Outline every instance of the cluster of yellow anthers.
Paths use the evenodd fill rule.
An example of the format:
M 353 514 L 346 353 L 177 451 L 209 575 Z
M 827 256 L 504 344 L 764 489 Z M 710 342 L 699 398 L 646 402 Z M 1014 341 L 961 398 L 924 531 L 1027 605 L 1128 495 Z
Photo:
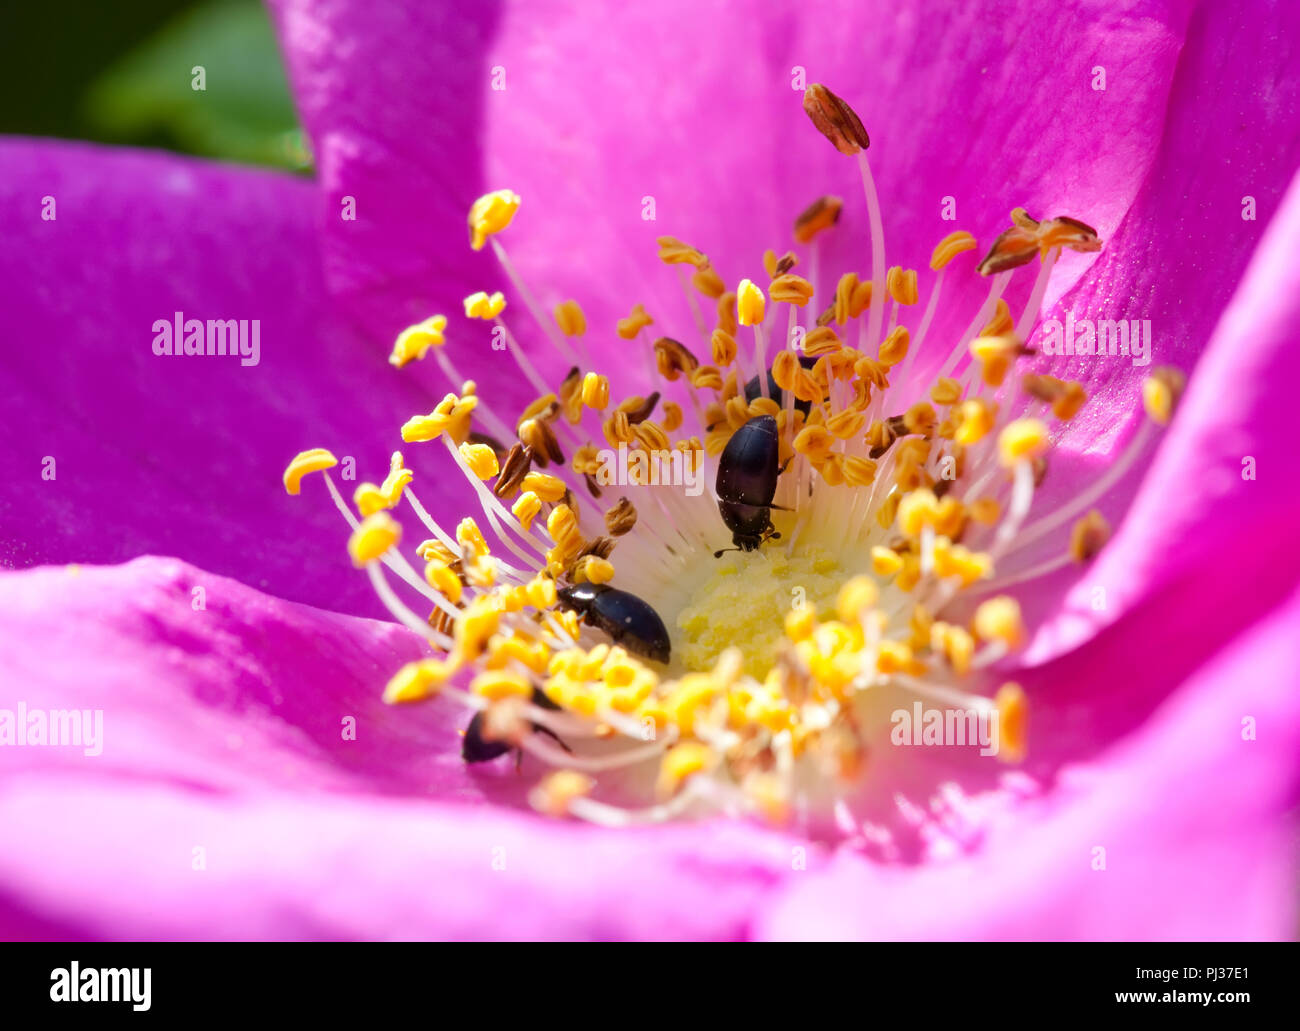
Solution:
M 326 472 L 328 491 L 353 528 L 348 550 L 398 620 L 427 637 L 438 655 L 398 670 L 385 691 L 390 703 L 453 697 L 478 714 L 482 739 L 529 752 L 559 768 L 535 787 L 537 808 L 616 825 L 663 819 L 694 808 L 757 813 L 776 822 L 830 803 L 842 827 L 867 756 L 873 688 L 895 685 L 941 707 L 971 710 L 999 719 L 1002 759 L 1017 760 L 1026 750 L 1026 699 L 1014 682 L 981 694 L 990 667 L 1027 640 L 1019 606 L 1002 588 L 1093 557 L 1110 532 L 1094 505 L 1144 451 L 1153 425 L 1168 423 L 1182 388 L 1180 373 L 1158 369 L 1143 386 L 1149 421 L 1107 473 L 1054 510 L 1027 521 L 1052 440 L 1048 421 L 1068 422 L 1088 399 L 1082 385 L 1045 375 L 1009 376 L 1036 321 L 1053 265 L 1062 249 L 1098 250 L 1098 234 L 1074 218 L 1036 221 L 1018 208 L 977 267 L 990 291 L 965 332 L 925 359 L 926 376 L 911 372 L 938 309 L 945 273 L 957 256 L 978 246 L 972 234 L 957 231 L 939 242 L 929 262 L 934 281 L 919 319 L 906 318 L 921 300 L 917 271 L 885 265 L 879 206 L 865 153 L 868 135 L 847 103 L 815 84 L 803 102 L 816 128 L 859 165 L 871 222 L 869 279 L 846 271 L 818 312 L 819 276 L 798 276 L 795 252 L 763 254 L 766 287 L 745 278 L 733 290 L 701 251 L 671 236 L 659 238 L 659 259 L 678 268 L 707 362 L 681 340 L 647 333 L 655 321 L 639 303 L 614 327 L 624 349 L 641 352 L 653 392 L 614 399 L 625 368 L 598 372 L 586 356 L 586 315 L 572 299 L 545 318 L 497 239 L 519 209 L 520 198 L 508 189 L 485 195 L 469 211 L 471 246 L 492 248 L 529 314 L 571 367 L 556 391 L 549 388 L 504 322 L 504 294 L 475 293 L 464 301 L 465 316 L 491 321 L 538 397 L 512 424 L 487 406 L 449 358 L 440 314 L 399 334 L 390 359 L 398 368 L 431 352 L 453 389 L 430 413 L 408 419 L 400 433 L 407 443 L 441 440 L 477 494 L 495 546 L 470 516 L 448 532 L 418 502 L 399 452 L 384 483 L 357 486 L 351 511 Z M 630 470 L 613 501 L 602 491 L 601 456 L 586 427 L 596 425 L 610 447 L 679 458 L 693 472 L 722 452 L 738 429 L 762 414 L 775 417 L 782 469 L 772 513 L 782 532 L 755 551 L 712 557 L 728 539 L 716 502 Z M 674 630 L 671 662 L 653 662 L 617 624 L 582 616 L 564 594 L 582 584 L 609 585 L 653 607 Z M 793 234 L 816 270 L 820 237 L 838 224 L 842 201 L 822 196 L 797 217 Z M 401 553 L 399 525 L 388 512 L 404 497 L 432 535 L 416 547 L 423 574 Z M 593 773 L 623 769 L 622 790 L 654 792 L 641 809 L 596 799 Z M 1002 296 L 1013 270 L 1037 257 L 1042 267 L 1018 319 Z M 296 456 L 285 473 L 285 489 L 296 495 L 302 476 L 336 464 L 319 448 Z M 433 604 L 427 620 L 412 612 L 385 578 L 385 567 Z M 1070 525 L 1056 553 L 1026 568 L 1027 548 Z M 1015 572 L 996 580 L 994 571 L 1008 559 Z

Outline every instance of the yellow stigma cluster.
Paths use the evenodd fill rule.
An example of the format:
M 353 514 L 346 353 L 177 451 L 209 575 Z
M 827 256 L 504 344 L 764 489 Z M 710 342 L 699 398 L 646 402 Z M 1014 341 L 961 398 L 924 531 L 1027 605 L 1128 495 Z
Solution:
M 540 395 L 519 414 L 492 409 L 453 367 L 441 314 L 399 333 L 389 361 L 401 368 L 433 349 L 453 391 L 400 426 L 403 442 L 444 446 L 480 501 L 483 516 L 441 527 L 413 494 L 413 474 L 397 451 L 382 483 L 362 482 L 346 505 L 328 472 L 338 461 L 323 448 L 296 455 L 283 476 L 287 493 L 298 494 L 304 475 L 320 471 L 353 530 L 347 548 L 398 620 L 427 637 L 434 654 L 394 672 L 383 694 L 390 703 L 414 703 L 438 695 L 482 714 L 473 733 L 562 768 L 538 782 L 530 797 L 540 811 L 619 824 L 668 817 L 713 803 L 779 822 L 790 817 L 811 775 L 840 799 L 868 768 L 872 707 L 888 685 L 969 708 L 1001 723 L 1003 760 L 1026 754 L 1027 701 L 1020 687 L 991 672 L 1030 639 L 1019 604 L 1001 582 L 1017 582 L 1017 545 L 1069 525 L 1058 563 L 1087 562 L 1106 544 L 1111 528 L 1086 495 L 1038 523 L 1029 518 L 1035 489 L 1047 472 L 1055 432 L 1089 400 L 1082 384 L 1042 374 L 1016 376 L 1053 263 L 1060 249 L 1097 250 L 1097 232 L 1068 216 L 1039 221 L 1017 208 L 976 269 L 992 278 L 989 297 L 965 338 L 944 343 L 949 359 L 926 381 L 909 372 L 927 336 L 942 279 L 977 240 L 960 230 L 937 242 L 929 263 L 935 284 L 927 290 L 914 269 L 886 265 L 873 237 L 872 274 L 847 269 L 821 283 L 814 263 L 773 247 L 760 257 L 763 275 L 730 286 L 701 250 L 673 236 L 658 238 L 658 258 L 675 269 L 701 324 L 693 339 L 647 333 L 657 320 L 637 302 L 610 329 L 643 359 L 587 369 L 585 312 L 575 299 L 538 310 L 494 239 L 492 245 L 528 312 L 566 358 L 567 372 L 552 393 L 507 332 L 512 356 Z M 764 415 L 776 423 L 776 472 L 770 505 L 751 504 L 772 521 L 756 550 L 723 522 L 727 503 L 686 485 L 715 480 L 719 460 L 742 427 Z M 818 85 L 805 94 L 805 109 L 819 131 L 868 175 L 866 131 L 846 101 Z M 653 793 L 634 813 L 600 800 L 595 771 L 648 764 Z M 471 247 L 480 249 L 510 225 L 520 207 L 517 193 L 500 189 L 475 200 L 468 217 Z M 824 195 L 794 219 L 793 242 L 808 247 L 839 224 L 843 201 Z M 1168 423 L 1184 387 L 1181 373 L 1159 368 L 1142 391 L 1152 424 Z M 1001 295 L 1008 274 L 1036 257 L 1044 259 L 1032 301 L 1018 321 Z M 405 558 L 393 510 L 404 498 L 432 535 L 415 547 L 422 569 Z M 659 662 L 644 617 L 601 599 L 628 599 L 657 613 L 671 640 L 671 658 Z M 477 292 L 463 301 L 465 317 L 505 324 L 506 294 Z M 426 600 L 428 615 L 412 613 L 390 584 L 385 569 Z M 610 479 L 610 453 L 622 455 L 621 479 Z M 652 368 L 651 384 L 628 372 Z

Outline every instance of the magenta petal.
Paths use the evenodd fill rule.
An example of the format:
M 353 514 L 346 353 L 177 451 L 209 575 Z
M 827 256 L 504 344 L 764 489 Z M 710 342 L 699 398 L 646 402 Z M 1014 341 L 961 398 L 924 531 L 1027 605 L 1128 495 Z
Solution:
M 103 711 L 102 755 L 88 757 L 78 748 L 0 748 L 0 768 L 11 774 L 75 773 L 113 783 L 150 779 L 207 791 L 266 789 L 453 795 L 466 783 L 456 755 L 458 711 L 452 706 L 397 710 L 380 701 L 384 682 L 405 662 L 427 653 L 418 638 L 394 624 L 340 615 L 266 596 L 237 582 L 170 559 L 142 558 L 118 567 L 54 567 L 0 575 L 0 681 L 7 685 L 5 708 L 23 702 L 30 710 L 97 709 Z
M 1296 177 L 1191 380 L 1178 411 L 1118 535 L 1080 582 L 1059 616 L 1042 631 L 1031 661 L 1059 652 L 1095 632 L 1097 627 L 1120 621 L 1144 597 L 1196 571 L 1196 592 L 1181 599 L 1210 625 L 1223 613 L 1236 614 L 1252 605 L 1262 583 L 1300 571 L 1300 548 L 1293 538 L 1300 514 L 1300 485 L 1293 473 L 1291 384 L 1300 373 L 1300 275 L 1293 258 L 1300 235 L 1300 177 Z M 1099 608 L 1091 603 L 1099 589 L 1104 602 Z
M 417 639 L 398 628 L 279 601 L 173 560 L 142 559 L 118 568 L 44 569 L 0 576 L 0 682 L 10 686 L 3 708 L 103 710 L 102 755 L 73 746 L 0 747 L 0 935 L 110 938 L 737 937 L 792 853 L 782 837 L 737 826 L 680 827 L 625 834 L 548 822 L 526 811 L 448 803 L 479 798 L 480 790 L 457 756 L 459 711 L 448 702 L 393 710 L 379 702 L 380 685 L 401 663 L 422 653 Z M 205 608 L 194 609 L 195 587 L 203 587 Z M 355 720 L 355 740 L 344 737 L 346 720 Z M 204 870 L 195 870 L 195 848 L 203 849 Z
M 1300 786 L 1300 640 L 1294 631 L 1300 618 L 1300 594 L 1294 593 L 1266 619 L 1242 634 L 1190 678 L 1139 732 L 1092 763 L 1068 769 L 1043 801 L 1010 811 L 990 826 L 982 848 L 968 858 L 912 870 L 884 869 L 848 852 L 839 855 L 828 870 L 788 881 L 788 891 L 762 918 L 756 932 L 771 938 L 1152 939 L 1290 939 L 1295 933 L 1297 914 L 1293 827 L 1288 820 Z M 1105 869 L 1095 869 L 1099 848 L 1104 849 Z M 1256 738 L 1245 737 L 1248 718 Z
M 380 334 L 431 304 L 455 303 L 439 282 L 452 269 L 495 277 L 493 264 L 464 251 L 465 212 L 476 194 L 507 186 L 524 196 L 522 212 L 503 239 L 545 307 L 575 296 L 601 339 L 635 301 L 648 305 L 659 331 L 687 340 L 695 335 L 674 274 L 653 261 L 653 238 L 676 233 L 707 252 L 729 284 L 757 274 L 762 250 L 789 246 L 794 216 L 820 193 L 840 193 L 848 202 L 840 228 L 826 239 L 822 291 L 843 271 L 869 272 L 865 207 L 855 165 L 818 136 L 801 109 L 795 74 L 830 85 L 858 107 L 873 136 L 872 161 L 881 188 L 890 262 L 924 269 L 934 243 L 960 225 L 990 241 L 1015 205 L 1085 217 L 1108 235 L 1120 224 L 1155 156 L 1186 18 L 1182 4 L 1088 4 L 1044 18 L 1038 5 L 1002 0 L 960 5 L 916 1 L 879 6 L 798 3 L 557 5 L 542 15 L 526 5 L 483 6 L 455 14 L 422 2 L 323 5 L 277 0 L 278 18 L 300 107 L 318 153 L 326 197 L 329 281 Z M 955 333 L 977 308 L 986 288 L 962 258 L 934 336 Z M 1091 89 L 1093 65 L 1105 61 L 1114 83 L 1106 92 Z M 512 321 L 520 335 L 541 350 L 540 336 L 522 313 Z M 358 198 L 357 223 L 336 219 L 344 194 Z M 957 202 L 957 224 L 940 217 L 945 197 Z M 1067 286 L 1088 263 L 1080 260 L 1061 275 Z M 471 361 L 479 334 L 466 329 Z M 1012 294 L 1028 292 L 1022 275 Z
M 791 865 L 791 845 L 778 836 L 735 825 L 717 824 L 618 832 L 547 821 L 539 816 L 392 799 L 331 799 L 274 791 L 220 797 L 152 784 L 105 784 L 80 775 L 59 782 L 8 780 L 0 787 L 0 817 L 8 833 L 0 851 L 0 878 L 21 903 L 6 911 L 0 898 L 0 936 L 34 929 L 50 935 L 121 939 L 547 939 L 744 938 L 765 894 Z M 206 868 L 193 869 L 199 854 Z
M 144 553 L 171 553 L 283 596 L 376 615 L 380 611 L 363 577 L 350 567 L 344 548 L 346 529 L 317 478 L 304 484 L 303 497 L 287 498 L 280 481 L 285 464 L 299 450 L 319 445 L 355 459 L 358 479 L 383 479 L 403 419 L 433 406 L 427 393 L 336 324 L 324 299 L 312 185 L 293 178 L 150 153 L 13 140 L 0 142 L 3 247 L 0 256 L 0 392 L 8 419 L 20 431 L 0 453 L 0 561 L 13 566 L 66 561 L 115 562 Z M 172 319 L 178 310 L 188 318 L 260 320 L 260 362 L 247 368 L 231 357 L 159 357 L 152 352 L 155 319 Z M 55 198 L 57 221 L 40 218 L 45 196 Z M 51 457 L 56 478 L 42 479 Z

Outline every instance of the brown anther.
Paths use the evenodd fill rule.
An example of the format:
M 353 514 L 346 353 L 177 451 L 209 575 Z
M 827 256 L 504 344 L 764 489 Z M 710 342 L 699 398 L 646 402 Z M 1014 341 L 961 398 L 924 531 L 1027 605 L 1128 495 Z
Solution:
M 534 451 L 532 447 L 517 442 L 511 449 L 501 464 L 501 471 L 493 488 L 493 494 L 499 498 L 510 497 L 516 492 L 531 468 L 534 457 Z
M 1090 560 L 1102 549 L 1110 537 L 1111 529 L 1108 523 L 1098 510 L 1093 509 L 1075 523 L 1071 532 L 1069 550 L 1071 558 L 1076 562 L 1082 563 Z
M 577 556 L 578 560 L 588 556 L 593 556 L 607 560 L 614 549 L 616 542 L 611 537 L 599 536 L 583 547 Z
M 602 492 L 595 477 L 589 473 L 584 473 L 584 481 L 586 486 L 593 499 L 598 499 L 602 496 Z
M 804 93 L 803 106 L 816 128 L 842 153 L 851 156 L 869 147 L 869 137 L 857 115 L 849 105 L 823 85 L 816 83 L 809 86 Z
M 581 421 L 583 412 L 582 391 L 584 377 L 578 366 L 572 366 L 566 375 L 559 389 L 559 395 L 560 405 L 566 419 L 571 425 L 576 425 Z
M 639 396 L 627 399 L 618 405 L 618 410 L 625 412 L 631 425 L 636 425 L 642 422 L 652 414 L 660 398 L 661 394 L 657 391 L 644 398 Z
M 1044 481 L 1048 471 L 1048 465 L 1046 456 L 1040 455 L 1033 458 L 1032 463 L 1035 489 L 1040 487 Z
M 1064 381 L 1052 376 L 1032 374 L 1026 374 L 1022 380 L 1022 386 L 1025 392 L 1036 399 L 1051 404 L 1063 395 L 1066 385 Z
M 660 337 L 653 343 L 658 371 L 666 380 L 675 381 L 684 373 L 689 374 L 699 367 L 699 361 L 681 342 L 668 337 Z
M 554 432 L 549 423 L 540 418 L 526 420 L 519 428 L 519 440 L 534 450 L 534 457 L 540 467 L 546 468 L 550 461 L 561 465 L 566 461 Z
M 1029 263 L 1039 252 L 1039 244 L 1037 232 L 1020 226 L 1014 226 L 999 235 L 994 241 L 989 251 L 976 269 L 979 274 L 986 276 L 1016 268 Z
M 610 535 L 617 537 L 626 534 L 634 527 L 637 520 L 637 512 L 632 503 L 625 496 L 620 498 L 618 502 L 605 513 L 604 518 L 605 524 Z
M 833 226 L 837 223 L 842 212 L 843 202 L 841 198 L 827 195 L 818 198 L 798 215 L 794 222 L 794 236 L 797 242 L 807 245 L 820 232 Z M 783 274 L 789 268 L 782 270 L 778 262 L 776 275 Z
M 1063 216 L 1059 216 L 1039 224 L 1038 233 L 1040 250 L 1045 251 L 1053 247 L 1066 247 L 1079 252 L 1094 252 L 1101 249 L 1101 241 L 1096 230 L 1087 224 L 1075 219 Z

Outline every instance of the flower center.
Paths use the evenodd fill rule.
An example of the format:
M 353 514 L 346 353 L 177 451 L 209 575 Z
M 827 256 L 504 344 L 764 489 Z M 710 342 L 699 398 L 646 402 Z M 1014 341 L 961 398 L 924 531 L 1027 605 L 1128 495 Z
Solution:
M 775 821 L 831 814 L 847 836 L 867 833 L 852 809 L 879 714 L 866 700 L 896 690 L 940 709 L 998 722 L 998 758 L 1014 761 L 1025 754 L 1026 700 L 1018 685 L 990 683 L 989 669 L 1026 641 L 1018 603 L 1002 589 L 1094 556 L 1109 535 L 1105 520 L 1091 508 L 1144 452 L 1153 425 L 1168 422 L 1183 384 L 1177 371 L 1158 369 L 1143 386 L 1149 422 L 1105 475 L 1050 513 L 1031 513 L 1051 445 L 1049 421 L 1068 422 L 1088 399 L 1082 386 L 1046 375 L 1010 376 L 1036 321 L 1061 248 L 1095 252 L 1102 244 L 1091 227 L 1067 217 L 1039 222 L 1017 208 L 974 271 L 988 278 L 988 294 L 962 334 L 938 344 L 934 375 L 916 374 L 953 260 L 977 244 L 965 231 L 938 241 L 924 305 L 916 271 L 886 265 L 880 209 L 866 156 L 867 133 L 849 105 L 821 86 L 811 86 L 803 103 L 817 129 L 857 163 L 870 216 L 870 279 L 849 271 L 822 284 L 819 239 L 837 225 L 842 202 L 823 196 L 796 218 L 793 236 L 806 251 L 807 278 L 795 252 L 763 254 L 766 289 L 746 278 L 731 290 L 705 254 L 673 237 L 659 238 L 659 258 L 679 273 L 696 329 L 653 338 L 654 317 L 637 304 L 615 329 L 644 366 L 643 393 L 629 393 L 628 362 L 598 368 L 587 353 L 585 313 L 567 300 L 547 319 L 498 239 L 519 210 L 519 195 L 504 189 L 476 200 L 469 217 L 472 248 L 491 246 L 527 313 L 571 367 L 552 390 L 504 322 L 505 296 L 480 292 L 465 299 L 465 315 L 489 321 L 538 397 L 516 419 L 494 408 L 452 363 L 440 314 L 399 334 L 389 361 L 399 368 L 431 353 L 453 389 L 432 411 L 401 426 L 406 443 L 440 442 L 477 493 L 486 530 L 471 515 L 443 527 L 418 500 L 400 451 L 382 483 L 364 483 L 353 492 L 354 515 L 327 471 L 336 461 L 324 448 L 303 452 L 285 470 L 285 488 L 296 495 L 304 475 L 319 471 L 350 528 L 349 550 L 395 618 L 428 640 L 433 656 L 397 670 L 384 692 L 391 703 L 451 698 L 472 711 L 462 755 L 476 763 L 519 749 L 557 768 L 533 792 L 538 809 L 620 826 L 702 810 L 755 814 Z M 388 513 L 404 499 L 430 535 L 414 549 L 422 574 L 400 549 L 401 527 Z M 1002 295 L 1014 271 L 1037 257 L 1042 261 L 1024 310 L 1014 315 Z M 600 798 L 596 775 L 622 769 L 653 798 Z M 1023 549 L 1071 526 L 1053 558 L 1027 567 Z M 431 608 L 427 618 L 413 612 L 384 571 Z
M 714 668 L 723 652 L 732 647 L 741 649 L 743 672 L 761 682 L 773 667 L 786 640 L 784 625 L 785 615 L 808 604 L 821 611 L 831 608 L 846 577 L 844 566 L 833 553 L 816 548 L 790 555 L 778 548 L 746 553 L 729 554 L 709 566 L 707 578 L 695 589 L 675 620 L 682 639 L 677 651 L 684 669 L 698 673 Z

